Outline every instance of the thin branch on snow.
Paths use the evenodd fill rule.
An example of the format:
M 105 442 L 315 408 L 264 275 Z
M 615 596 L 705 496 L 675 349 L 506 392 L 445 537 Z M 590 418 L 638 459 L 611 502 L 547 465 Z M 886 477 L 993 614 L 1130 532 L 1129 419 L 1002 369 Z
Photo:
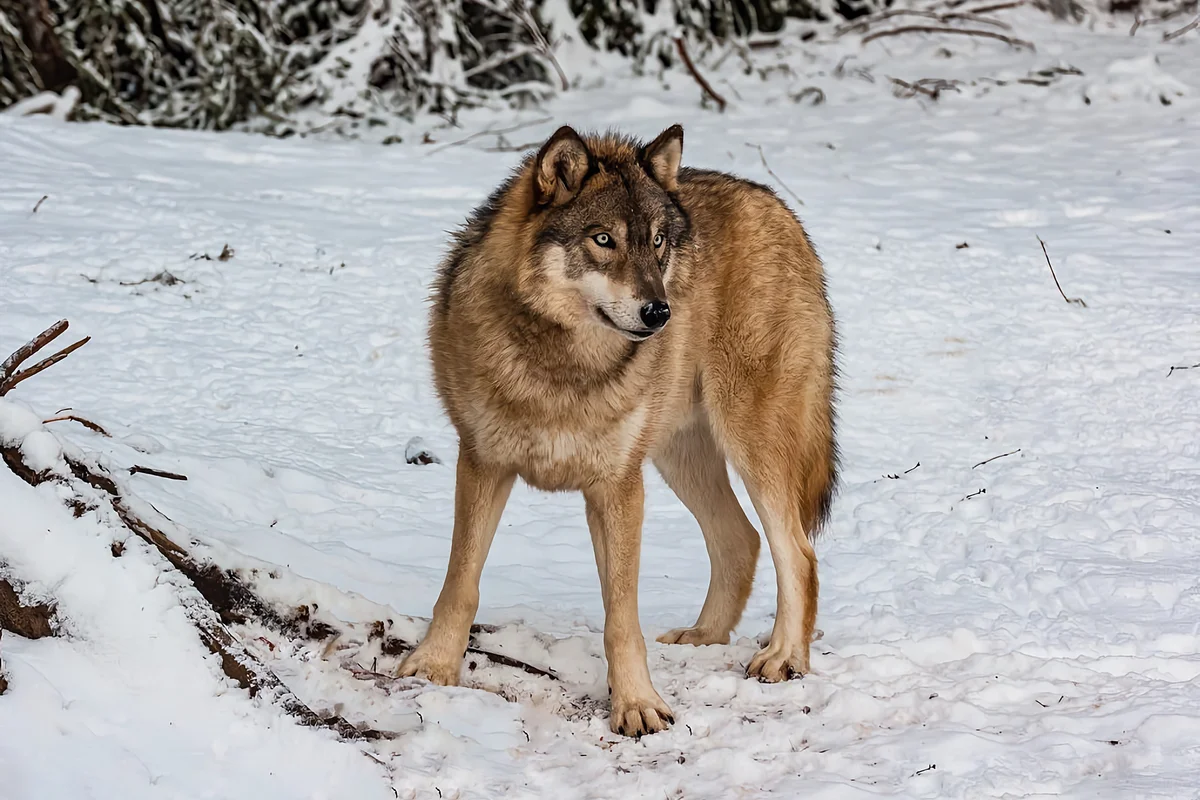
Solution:
M 1008 10 L 1026 5 L 1027 0 L 1012 0 L 1005 2 L 1001 2 L 970 9 L 964 12 L 970 14 L 977 15 L 989 13 L 1002 10 Z
M 689 54 L 682 36 L 678 36 L 673 39 L 681 59 L 689 72 L 702 89 L 705 94 L 709 96 L 717 103 L 719 111 L 723 112 L 727 104 L 725 98 L 716 92 L 695 66 Z
M 1065 294 L 1058 280 L 1044 242 L 1039 235 L 1038 240 L 1041 245 L 1046 260 L 1057 288 L 1064 300 L 1069 304 L 1076 304 L 1086 308 L 1086 303 L 1080 298 L 1068 298 Z
M 180 474 L 137 465 L 128 468 L 131 475 L 141 474 L 179 481 L 188 481 L 187 476 Z
M 925 78 L 912 83 L 897 78 L 889 77 L 894 86 L 893 95 L 902 98 L 910 98 L 920 94 L 924 95 L 935 101 L 939 99 L 941 92 L 947 90 L 952 90 L 956 92 L 961 92 L 958 86 L 961 82 L 956 80 L 949 80 L 938 78 Z
M 71 414 L 59 415 L 43 420 L 43 424 L 60 421 L 74 421 L 99 434 L 106 437 L 111 438 L 111 434 L 100 425 L 87 419 Z
M 801 206 L 805 205 L 802 199 L 791 190 L 787 185 L 772 169 L 768 163 L 763 149 L 761 145 L 747 142 L 746 146 L 756 149 L 760 156 L 763 166 L 771 177 L 779 183 L 796 201 Z
M 1181 366 L 1171 366 L 1168 373 L 1167 377 L 1170 377 L 1174 371 L 1181 371 L 1200 368 L 1200 362 L 1191 365 Z
M 973 469 L 982 466 L 996 460 L 1021 452 L 1021 448 L 1017 448 L 1016 450 L 989 458 L 977 463 L 971 467 Z
M 497 130 L 490 127 L 482 131 L 478 131 L 458 140 L 446 143 L 427 151 L 425 155 L 431 155 L 449 148 L 463 145 L 484 136 L 505 134 L 553 121 L 553 117 L 545 117 Z
M 1164 33 L 1163 38 L 1164 42 L 1173 40 L 1182 36 L 1194 29 L 1200 27 L 1200 16 L 1197 17 L 1178 30 L 1168 33 Z
M 901 16 L 917 17 L 931 19 L 943 23 L 958 20 L 993 26 L 1006 30 L 1012 30 L 1011 26 L 1001 21 L 982 16 L 986 12 L 1014 7 L 1023 4 L 1023 2 L 997 4 L 969 10 L 940 13 L 926 10 L 912 9 L 889 9 L 840 26 L 834 30 L 834 37 L 840 37 L 849 33 L 864 32 L 877 23 Z
M 1015 48 L 1020 49 L 1036 50 L 1032 42 L 989 31 L 961 28 L 912 25 L 888 29 L 871 33 L 862 39 L 863 44 L 885 37 L 909 33 L 955 34 L 999 40 Z
M 49 195 L 43 195 L 37 202 L 33 208 L 31 213 L 37 213 L 44 202 L 49 199 Z

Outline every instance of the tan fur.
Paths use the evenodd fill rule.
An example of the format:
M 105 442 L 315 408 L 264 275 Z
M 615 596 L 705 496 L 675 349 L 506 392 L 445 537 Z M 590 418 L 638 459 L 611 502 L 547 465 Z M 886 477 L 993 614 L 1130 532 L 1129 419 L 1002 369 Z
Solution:
M 770 642 L 750 663 L 748 675 L 775 682 L 807 671 L 819 590 L 813 539 L 826 514 L 836 479 L 834 428 L 834 330 L 820 262 L 797 219 L 769 189 L 725 175 L 678 169 L 683 131 L 675 125 L 648 146 L 614 135 L 585 138 L 564 127 L 461 230 L 437 284 L 429 334 L 436 387 L 460 439 L 453 540 L 447 575 L 427 636 L 400 667 L 400 673 L 455 684 L 477 606 L 479 574 L 515 477 L 546 491 L 582 491 L 602 586 L 613 731 L 632 735 L 663 730 L 672 714 L 652 686 L 637 611 L 637 582 L 643 509 L 642 464 L 651 459 L 703 530 L 712 570 L 708 594 L 695 626 L 660 636 L 667 643 L 724 644 L 742 615 L 753 581 L 760 540 L 731 489 L 727 461 L 741 474 L 764 527 L 777 575 L 777 614 Z M 637 308 L 654 299 L 670 302 L 670 322 L 641 342 Z

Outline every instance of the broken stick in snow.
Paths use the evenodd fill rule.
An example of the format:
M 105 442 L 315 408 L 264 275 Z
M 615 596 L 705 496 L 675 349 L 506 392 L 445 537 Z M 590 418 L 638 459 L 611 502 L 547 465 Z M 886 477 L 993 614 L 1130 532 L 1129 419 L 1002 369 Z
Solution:
M 1066 296 L 1058 280 L 1044 241 L 1037 237 L 1042 249 L 1047 263 L 1057 288 L 1064 300 L 1069 304 L 1076 304 L 1082 307 L 1088 307 L 1081 297 L 1071 298 Z
M 26 369 L 17 371 L 21 364 L 55 339 L 70 326 L 66 319 L 59 321 L 13 353 L 0 366 L 0 398 L 19 383 L 57 363 L 88 342 L 90 337 L 80 340 L 49 357 Z

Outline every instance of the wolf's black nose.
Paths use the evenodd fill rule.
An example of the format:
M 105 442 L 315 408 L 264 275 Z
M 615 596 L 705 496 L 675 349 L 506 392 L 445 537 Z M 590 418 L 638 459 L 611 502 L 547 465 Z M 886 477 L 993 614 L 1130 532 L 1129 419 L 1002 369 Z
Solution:
M 659 300 L 654 300 L 644 305 L 640 310 L 640 315 L 643 322 L 647 327 L 653 330 L 661 329 L 668 321 L 671 315 L 670 308 L 667 302 Z

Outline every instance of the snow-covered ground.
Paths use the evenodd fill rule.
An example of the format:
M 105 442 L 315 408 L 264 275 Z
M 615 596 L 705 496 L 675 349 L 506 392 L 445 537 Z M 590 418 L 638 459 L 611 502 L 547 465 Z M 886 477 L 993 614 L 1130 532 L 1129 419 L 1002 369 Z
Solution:
M 491 135 L 444 146 L 493 125 L 513 144 L 538 141 L 562 122 L 652 136 L 672 122 L 684 123 L 686 164 L 730 170 L 787 189 L 826 263 L 841 340 L 840 429 L 845 481 L 820 546 L 821 602 L 812 674 L 782 686 L 746 681 L 743 668 L 772 623 L 774 574 L 765 551 L 750 605 L 730 647 L 663 647 L 652 636 L 695 619 L 709 571 L 699 528 L 650 468 L 640 602 L 653 679 L 678 719 L 672 730 L 633 742 L 607 731 L 599 585 L 579 498 L 516 489 L 484 573 L 479 621 L 502 626 L 480 643 L 559 674 L 559 682 L 481 663 L 458 689 L 371 678 L 397 664 L 359 636 L 313 651 L 239 631 L 309 705 L 401 734 L 393 741 L 353 745 L 295 723 L 227 681 L 182 614 L 186 594 L 137 543 L 113 560 L 111 524 L 90 514 L 74 520 L 50 485 L 32 489 L 0 468 L 0 561 L 58 603 L 68 636 L 31 642 L 6 634 L 0 652 L 11 690 L 0 698 L 0 796 L 17 800 L 66 797 L 658 798 L 805 797 L 1200 797 L 1200 369 L 1170 371 L 1200 361 L 1200 34 L 1162 45 L 1158 32 L 1082 32 L 1029 13 L 1007 15 L 1036 53 L 971 39 L 844 41 L 792 57 L 794 75 L 738 76 L 728 64 L 713 77 L 732 105 L 723 115 L 697 108 L 699 91 L 683 72 L 660 82 L 625 78 L 563 96 L 544 113 L 463 116 L 461 130 L 408 131 L 401 146 L 154 131 L 0 118 L 0 353 L 6 354 L 62 316 L 92 343 L 0 400 L 0 434 L 51 458 L 59 445 L 187 475 L 186 483 L 133 475 L 125 484 L 185 529 L 224 567 L 265 567 L 264 593 L 283 604 L 312 603 L 353 631 L 389 618 L 402 638 L 416 638 L 440 587 L 450 540 L 455 439 L 433 396 L 423 343 L 428 285 L 448 232 L 517 162 Z M 889 77 L 968 80 L 937 100 L 893 98 Z M 66 406 L 110 430 L 112 441 L 69 422 L 36 424 Z M 405 444 L 420 435 L 442 463 L 407 465 Z M 1011 81 L 1065 65 L 1049 87 Z M 822 106 L 787 99 L 810 84 L 825 92 Z M 1037 237 L 1043 238 L 1066 296 L 1056 289 Z

